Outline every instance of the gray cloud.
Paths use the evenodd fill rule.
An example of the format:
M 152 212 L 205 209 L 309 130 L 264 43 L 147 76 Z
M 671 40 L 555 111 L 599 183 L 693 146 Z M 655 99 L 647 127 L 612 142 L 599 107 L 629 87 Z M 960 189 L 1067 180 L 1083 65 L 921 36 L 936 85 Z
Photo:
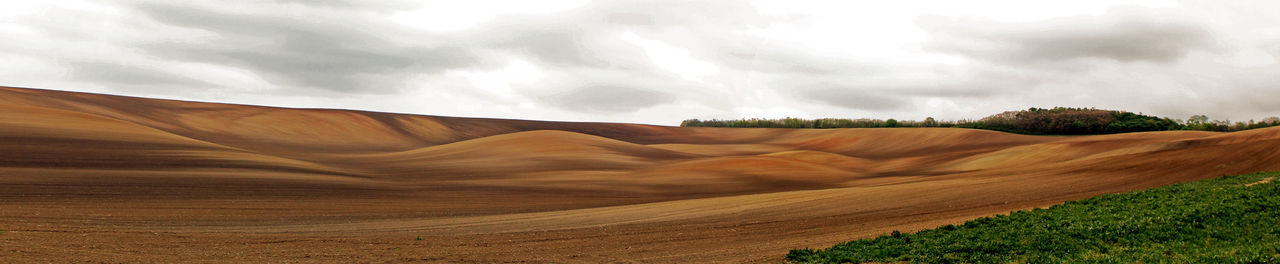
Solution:
M 747 5 L 733 1 L 668 1 L 591 1 L 582 6 L 551 15 L 511 15 L 484 24 L 461 37 L 462 41 L 471 45 L 501 51 L 512 51 L 554 67 L 585 67 L 634 71 L 654 71 L 644 51 L 617 38 L 625 31 L 649 37 L 656 37 L 677 46 L 690 49 L 693 54 L 713 56 L 725 50 L 721 46 L 740 41 L 743 37 L 732 34 L 734 29 L 769 21 Z
M 163 69 L 149 68 L 112 62 L 88 60 L 72 63 L 72 70 L 69 75 L 74 78 L 98 83 L 127 86 L 152 90 L 168 89 L 174 86 L 183 86 L 199 88 L 215 87 L 210 83 L 181 75 L 167 72 Z
M 327 0 L 323 1 L 305 0 L 272 0 L 278 3 L 286 3 L 294 5 L 313 6 L 329 7 L 347 9 L 351 8 L 364 9 L 391 10 L 412 8 L 420 1 L 404 0 L 386 0 L 374 1 L 352 0 Z
M 692 83 L 656 65 L 644 48 L 621 37 L 626 32 L 647 39 L 659 40 L 668 45 L 685 49 L 693 56 L 715 63 L 727 50 L 721 46 L 739 42 L 732 29 L 766 20 L 748 5 L 731 1 L 593 1 L 581 6 L 552 15 L 510 15 L 478 25 L 475 29 L 453 36 L 457 43 L 469 43 L 472 48 L 526 59 L 549 71 L 556 72 L 551 79 L 538 85 L 522 87 L 529 91 L 521 92 L 541 104 L 574 111 L 601 113 L 623 113 L 672 102 L 678 99 L 701 101 L 708 105 L 728 107 L 701 89 L 704 84 Z
M 619 12 L 617 13 L 610 13 L 605 16 L 605 21 L 611 24 L 626 25 L 651 26 L 656 24 L 652 15 L 640 13 Z
M 390 14 L 432 7 L 420 1 L 307 1 L 297 0 L 172 3 L 158 0 L 89 1 L 85 8 L 63 8 L 59 4 L 14 18 L 12 26 L 0 27 L 13 40 L 0 44 L 0 64 L 12 85 L 113 92 L 134 95 L 294 106 L 350 108 L 449 115 L 622 121 L 670 124 L 684 118 L 769 117 L 759 115 L 912 114 L 942 118 L 975 118 L 1004 110 L 1061 105 L 1109 107 L 1183 118 L 1189 114 L 1208 114 L 1213 117 L 1274 115 L 1275 79 L 1268 77 L 1278 70 L 1259 54 L 1279 55 L 1280 24 L 1263 9 L 1250 8 L 1267 2 L 1226 6 L 1214 0 L 1175 10 L 1122 8 L 1099 15 L 1053 18 L 1030 23 L 947 17 L 948 13 L 913 19 L 927 10 L 855 23 L 885 23 L 885 28 L 921 27 L 932 38 L 919 44 L 912 33 L 876 35 L 852 27 L 842 32 L 838 13 L 759 9 L 742 1 L 589 1 L 583 5 L 550 13 L 495 12 L 493 18 L 457 31 L 425 31 L 390 19 Z M 1254 55 L 1259 64 L 1232 65 L 1238 54 Z M 422 105 L 421 100 L 449 99 L 455 104 Z M 856 44 L 844 51 L 827 41 Z M 655 54 L 646 44 L 673 48 Z M 685 54 L 696 63 L 677 65 L 663 63 L 684 61 Z M 864 8 L 852 2 L 830 8 Z
M 535 59 L 550 66 L 561 67 L 606 67 L 619 61 L 609 61 L 602 56 L 605 50 L 600 49 L 601 43 L 592 41 L 593 36 L 589 35 L 584 29 L 569 27 L 544 26 L 539 28 L 527 28 L 517 27 L 496 29 L 488 36 L 499 36 L 505 40 L 489 42 L 498 49 L 514 51 L 524 56 Z
M 1059 18 L 1032 23 L 1004 23 L 991 21 L 937 17 L 921 18 L 918 24 L 934 36 L 933 41 L 925 45 L 933 50 L 963 55 L 977 59 L 1017 65 L 1052 62 L 1085 58 L 1106 59 L 1124 62 L 1142 61 L 1151 62 L 1169 62 L 1179 59 L 1192 50 L 1208 48 L 1213 45 L 1213 38 L 1206 26 L 1184 19 L 1162 15 L 1156 11 L 1146 10 L 1114 9 L 1103 16 Z
M 888 96 L 869 89 L 850 87 L 829 87 L 825 88 L 808 89 L 800 92 L 800 96 L 807 99 L 822 102 L 834 106 L 851 109 L 874 111 L 901 110 L 909 107 L 908 101 L 895 96 Z
M 893 70 L 887 65 L 879 65 L 865 61 L 858 61 L 842 58 L 836 55 L 815 52 L 786 47 L 771 46 L 763 47 L 731 47 L 723 48 L 719 58 L 727 66 L 747 71 L 775 74 L 793 74 L 813 76 L 835 75 L 844 76 L 873 75 L 884 74 Z
M 144 53 L 166 59 L 214 64 L 247 70 L 284 89 L 315 94 L 314 89 L 361 94 L 398 92 L 409 75 L 431 75 L 447 70 L 492 70 L 510 59 L 523 59 L 556 76 L 550 81 L 513 87 L 520 94 L 541 104 L 572 111 L 603 113 L 621 113 L 670 102 L 678 98 L 669 91 L 675 87 L 693 87 L 652 63 L 645 50 L 620 38 L 621 32 L 630 32 L 649 38 L 662 39 L 672 45 L 687 47 L 697 55 L 705 55 L 704 47 L 712 47 L 729 41 L 704 42 L 706 37 L 728 38 L 725 28 L 736 27 L 755 16 L 749 6 L 730 1 L 685 2 L 617 1 L 593 1 L 583 6 L 548 15 L 506 14 L 464 31 L 441 33 L 417 32 L 384 20 L 380 16 L 400 6 L 366 6 L 346 4 L 314 4 L 296 1 L 264 6 L 264 10 L 246 10 L 242 7 L 195 6 L 143 1 L 129 6 L 149 19 L 165 25 L 210 33 L 211 38 L 160 41 L 145 43 Z M 415 88 L 420 89 L 470 89 L 463 86 Z M 461 94 L 484 94 L 461 90 Z M 560 87 L 573 87 L 567 92 Z
M 1211 96 L 1210 102 L 1223 112 L 1237 114 L 1248 113 L 1250 117 L 1262 118 L 1272 116 L 1280 116 L 1280 104 L 1275 103 L 1275 98 L 1280 98 L 1280 75 L 1274 74 L 1280 70 L 1280 65 L 1273 65 L 1268 67 L 1253 69 L 1238 70 L 1228 73 L 1228 85 L 1232 88 L 1231 92 L 1216 91 L 1207 95 Z
M 1043 92 L 1039 86 L 1044 83 L 1060 77 L 1056 71 L 1034 71 L 996 67 L 936 67 L 928 71 L 904 67 L 897 70 L 913 74 L 907 75 L 896 75 L 889 69 L 871 69 L 865 73 L 857 71 L 824 73 L 804 73 L 782 74 L 780 78 L 773 81 L 770 86 L 780 89 L 798 101 L 810 101 L 848 109 L 872 111 L 893 111 L 906 110 L 930 99 L 941 98 L 966 101 L 989 100 L 996 98 L 1026 97 Z
M 235 10 L 220 10 L 183 4 L 151 2 L 143 2 L 132 6 L 152 19 L 173 26 L 202 30 L 212 33 L 217 37 L 207 40 L 157 42 L 146 44 L 147 52 L 164 58 L 211 63 L 248 69 L 274 83 L 284 86 L 300 88 L 310 87 L 336 91 L 386 93 L 402 88 L 401 82 L 409 73 L 432 73 L 471 65 L 478 60 L 470 51 L 457 47 L 443 47 L 418 43 L 396 43 L 390 39 L 405 33 L 387 29 L 390 25 L 370 24 L 357 18 L 336 16 L 312 18 L 280 16 L 276 14 L 249 13 Z M 280 12 L 305 10 L 307 6 L 292 5 L 278 8 Z
M 792 94 L 801 100 L 815 101 L 834 106 L 851 109 L 874 111 L 901 110 L 909 108 L 918 100 L 930 98 L 943 98 L 975 100 L 1007 96 L 1016 96 L 1028 92 L 1037 85 L 1037 80 L 1016 78 L 1006 79 L 963 79 L 954 77 L 940 76 L 932 79 L 916 80 L 903 80 L 893 83 L 885 83 L 881 81 L 847 80 L 815 84 L 791 84 L 794 88 Z M 1000 75 L 992 73 L 979 73 L 989 77 Z M 774 86 L 783 87 L 782 83 Z
M 919 85 L 882 88 L 885 93 L 890 93 L 906 97 L 936 97 L 959 98 L 985 98 L 1000 94 L 1002 90 L 1008 90 L 1008 84 L 999 82 L 981 82 L 976 81 L 967 83 L 953 84 Z
M 671 102 L 675 99 L 674 95 L 646 89 L 621 85 L 589 85 L 543 97 L 545 102 L 556 107 L 583 112 L 633 112 L 640 109 Z

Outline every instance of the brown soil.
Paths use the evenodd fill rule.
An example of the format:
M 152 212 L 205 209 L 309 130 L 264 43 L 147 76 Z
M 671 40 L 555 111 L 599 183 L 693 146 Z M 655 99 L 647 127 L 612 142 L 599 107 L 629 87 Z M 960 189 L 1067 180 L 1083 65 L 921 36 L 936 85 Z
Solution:
M 1165 132 L 1079 137 L 1036 137 L 968 129 L 842 129 L 820 130 L 689 128 L 625 124 L 552 122 L 441 117 L 324 109 L 293 109 L 164 100 L 0 87 L 0 231 L 0 258 L 7 262 L 495 262 L 777 262 L 791 248 L 820 247 L 897 230 L 910 231 L 1069 200 L 1233 174 L 1280 169 L 1280 128 L 1231 133 Z

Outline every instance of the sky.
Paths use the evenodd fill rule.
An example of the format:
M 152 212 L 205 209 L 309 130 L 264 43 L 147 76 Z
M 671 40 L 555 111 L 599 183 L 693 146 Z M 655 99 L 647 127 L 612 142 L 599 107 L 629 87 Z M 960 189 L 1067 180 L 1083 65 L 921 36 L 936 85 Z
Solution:
M 781 118 L 976 119 L 1007 110 L 1060 106 L 1114 109 L 1183 119 L 1196 114 L 1237 121 L 1280 115 L 1280 1 L 803 1 L 791 0 L 721 1 L 654 0 L 650 1 L 521 0 L 415 1 L 146 1 L 68 1 L 1 1 L 0 10 L 0 85 L 160 98 L 291 107 L 351 109 L 433 115 L 569 121 L 621 122 L 674 125 L 685 119 Z

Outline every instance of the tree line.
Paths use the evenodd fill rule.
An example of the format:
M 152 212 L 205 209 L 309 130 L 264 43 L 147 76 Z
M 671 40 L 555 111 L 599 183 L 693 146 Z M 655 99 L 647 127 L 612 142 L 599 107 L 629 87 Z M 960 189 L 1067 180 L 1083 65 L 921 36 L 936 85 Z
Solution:
M 1106 134 L 1151 131 L 1190 130 L 1227 132 L 1269 127 L 1280 126 L 1280 117 L 1270 117 L 1260 121 L 1234 122 L 1227 120 L 1210 120 L 1206 115 L 1195 115 L 1185 120 L 1173 119 L 1123 111 L 1086 108 L 1053 107 L 1055 108 L 1030 108 L 1026 110 L 1004 112 L 978 120 L 939 121 L 931 117 L 922 121 L 887 119 L 858 119 L 836 118 L 808 119 L 795 118 L 767 119 L 705 120 L 693 119 L 683 120 L 681 127 L 727 127 L 750 128 L 875 128 L 898 127 L 949 127 L 983 129 L 1025 134 L 1064 135 Z

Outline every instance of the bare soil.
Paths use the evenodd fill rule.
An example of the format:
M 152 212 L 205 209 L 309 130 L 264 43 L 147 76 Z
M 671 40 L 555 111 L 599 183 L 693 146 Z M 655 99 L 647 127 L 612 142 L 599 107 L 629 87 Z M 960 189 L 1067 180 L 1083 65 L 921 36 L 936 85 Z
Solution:
M 628 124 L 551 122 L 443 117 L 324 109 L 293 109 L 177 101 L 0 87 L 0 232 L 0 260 L 13 263 L 74 262 L 108 263 L 161 262 L 514 262 L 555 263 L 778 262 L 791 248 L 824 247 L 852 239 L 962 222 L 975 217 L 1055 204 L 1063 201 L 1234 174 L 1280 169 L 1280 128 L 1229 133 L 1163 132 L 1074 137 L 1037 137 L 978 130 L 935 128 L 795 130 L 771 129 L 684 128 Z

